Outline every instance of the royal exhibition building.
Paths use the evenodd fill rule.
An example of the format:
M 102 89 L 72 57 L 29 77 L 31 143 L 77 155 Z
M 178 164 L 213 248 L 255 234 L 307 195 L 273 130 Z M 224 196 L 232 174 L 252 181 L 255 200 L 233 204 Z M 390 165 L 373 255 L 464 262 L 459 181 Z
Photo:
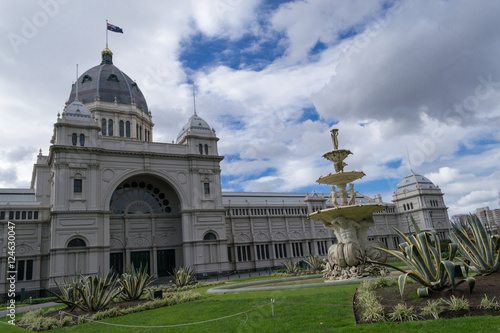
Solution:
M 54 117 L 53 134 L 48 155 L 39 153 L 34 164 L 30 189 L 0 189 L 0 296 L 7 291 L 9 222 L 15 223 L 17 288 L 33 293 L 52 287 L 63 277 L 77 273 L 88 274 L 107 273 L 111 268 L 122 273 L 130 264 L 145 265 L 158 277 L 168 276 L 175 267 L 190 266 L 199 274 L 225 274 L 229 272 L 264 270 L 281 265 L 285 258 L 298 261 L 311 254 L 326 257 L 329 247 L 336 242 L 333 230 L 325 229 L 321 221 L 307 218 L 309 214 L 333 206 L 331 197 L 314 193 L 260 193 L 222 192 L 220 162 L 225 158 L 218 153 L 218 139 L 215 130 L 194 112 L 179 133 L 175 143 L 154 142 L 153 118 L 138 84 L 113 64 L 113 54 L 107 47 L 102 53 L 102 62 L 83 73 L 73 86 L 64 110 Z M 384 202 L 380 195 L 372 199 L 354 191 L 356 204 L 375 203 L 386 205 L 386 209 L 372 215 L 376 225 L 369 230 L 369 240 L 378 240 L 393 250 L 400 242 L 392 227 L 407 233 L 414 231 L 410 214 L 422 230 L 435 229 L 440 237 L 447 238 L 450 226 L 442 191 L 427 178 L 412 172 L 397 185 L 391 202 Z

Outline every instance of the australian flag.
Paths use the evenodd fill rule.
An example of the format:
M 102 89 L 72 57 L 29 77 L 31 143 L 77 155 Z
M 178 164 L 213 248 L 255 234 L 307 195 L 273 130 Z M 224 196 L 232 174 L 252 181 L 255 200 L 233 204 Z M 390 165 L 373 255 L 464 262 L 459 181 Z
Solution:
M 116 26 L 112 25 L 108 23 L 107 24 L 107 30 L 109 30 L 113 32 L 119 33 L 123 33 L 123 30 L 120 28 Z

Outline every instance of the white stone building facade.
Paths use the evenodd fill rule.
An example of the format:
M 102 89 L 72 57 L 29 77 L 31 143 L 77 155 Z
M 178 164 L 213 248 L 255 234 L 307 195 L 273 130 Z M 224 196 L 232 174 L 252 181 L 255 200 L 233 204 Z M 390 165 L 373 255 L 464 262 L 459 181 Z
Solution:
M 302 259 L 310 254 L 326 256 L 328 249 L 336 240 L 333 232 L 324 228 L 321 222 L 307 219 L 307 215 L 317 210 L 332 207 L 331 199 L 324 195 L 292 193 L 244 193 L 222 192 L 220 163 L 224 158 L 218 154 L 216 132 L 195 113 L 181 130 L 175 143 L 153 142 L 153 122 L 145 99 L 136 83 L 112 64 L 112 52 L 106 48 L 102 54 L 102 62 L 81 75 L 72 89 L 69 100 L 62 114 L 57 116 L 49 153 L 37 155 L 30 189 L 0 189 L 0 295 L 5 294 L 8 288 L 6 279 L 11 269 L 17 273 L 17 289 L 35 293 L 46 288 L 53 288 L 62 277 L 77 273 L 90 274 L 105 273 L 111 269 L 121 272 L 130 264 L 148 265 L 150 272 L 160 277 L 167 276 L 177 266 L 191 266 L 198 273 L 222 273 L 245 270 L 262 270 L 278 266 L 285 258 Z M 390 248 L 395 248 L 400 241 L 391 227 L 410 233 L 408 218 L 410 213 L 422 229 L 435 229 L 444 238 L 448 237 L 449 225 L 447 211 L 441 190 L 424 177 L 412 173 L 399 184 L 387 209 L 374 215 L 376 226 L 370 230 L 369 238 L 380 240 Z M 9 269 L 9 222 L 15 225 L 15 268 Z M 355 203 L 382 202 L 382 198 L 369 198 L 357 193 Z

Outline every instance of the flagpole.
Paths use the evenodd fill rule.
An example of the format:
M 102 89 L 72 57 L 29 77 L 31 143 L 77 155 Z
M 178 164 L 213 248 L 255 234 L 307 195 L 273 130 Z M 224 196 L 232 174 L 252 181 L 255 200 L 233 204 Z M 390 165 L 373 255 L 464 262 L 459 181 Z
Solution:
M 106 48 L 108 48 L 108 20 L 106 20 Z

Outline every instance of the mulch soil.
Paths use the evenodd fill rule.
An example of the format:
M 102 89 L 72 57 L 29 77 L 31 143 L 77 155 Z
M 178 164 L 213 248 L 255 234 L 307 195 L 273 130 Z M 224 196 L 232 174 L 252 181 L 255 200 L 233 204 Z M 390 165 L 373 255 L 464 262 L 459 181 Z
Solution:
M 472 293 L 469 293 L 469 288 L 466 282 L 459 285 L 454 291 L 450 290 L 444 290 L 433 293 L 427 297 L 417 297 L 416 290 L 421 286 L 416 283 L 406 283 L 403 301 L 402 299 L 397 284 L 393 286 L 381 288 L 374 291 L 385 310 L 385 314 L 391 313 L 393 307 L 400 303 L 404 303 L 409 307 L 413 307 L 419 315 L 420 320 L 425 320 L 434 319 L 431 317 L 424 317 L 420 316 L 421 308 L 427 305 L 427 301 L 441 299 L 448 300 L 453 296 L 459 299 L 463 297 L 469 301 L 469 310 L 452 311 L 443 306 L 446 309 L 438 316 L 443 319 L 472 316 L 480 316 L 487 315 L 496 316 L 500 315 L 500 310 L 488 310 L 480 307 L 481 301 L 486 294 L 489 300 L 500 301 L 500 273 L 496 273 L 485 276 L 475 276 L 476 283 Z M 361 322 L 363 307 L 357 302 L 356 293 L 353 298 L 353 308 L 357 324 L 366 324 L 366 322 Z

